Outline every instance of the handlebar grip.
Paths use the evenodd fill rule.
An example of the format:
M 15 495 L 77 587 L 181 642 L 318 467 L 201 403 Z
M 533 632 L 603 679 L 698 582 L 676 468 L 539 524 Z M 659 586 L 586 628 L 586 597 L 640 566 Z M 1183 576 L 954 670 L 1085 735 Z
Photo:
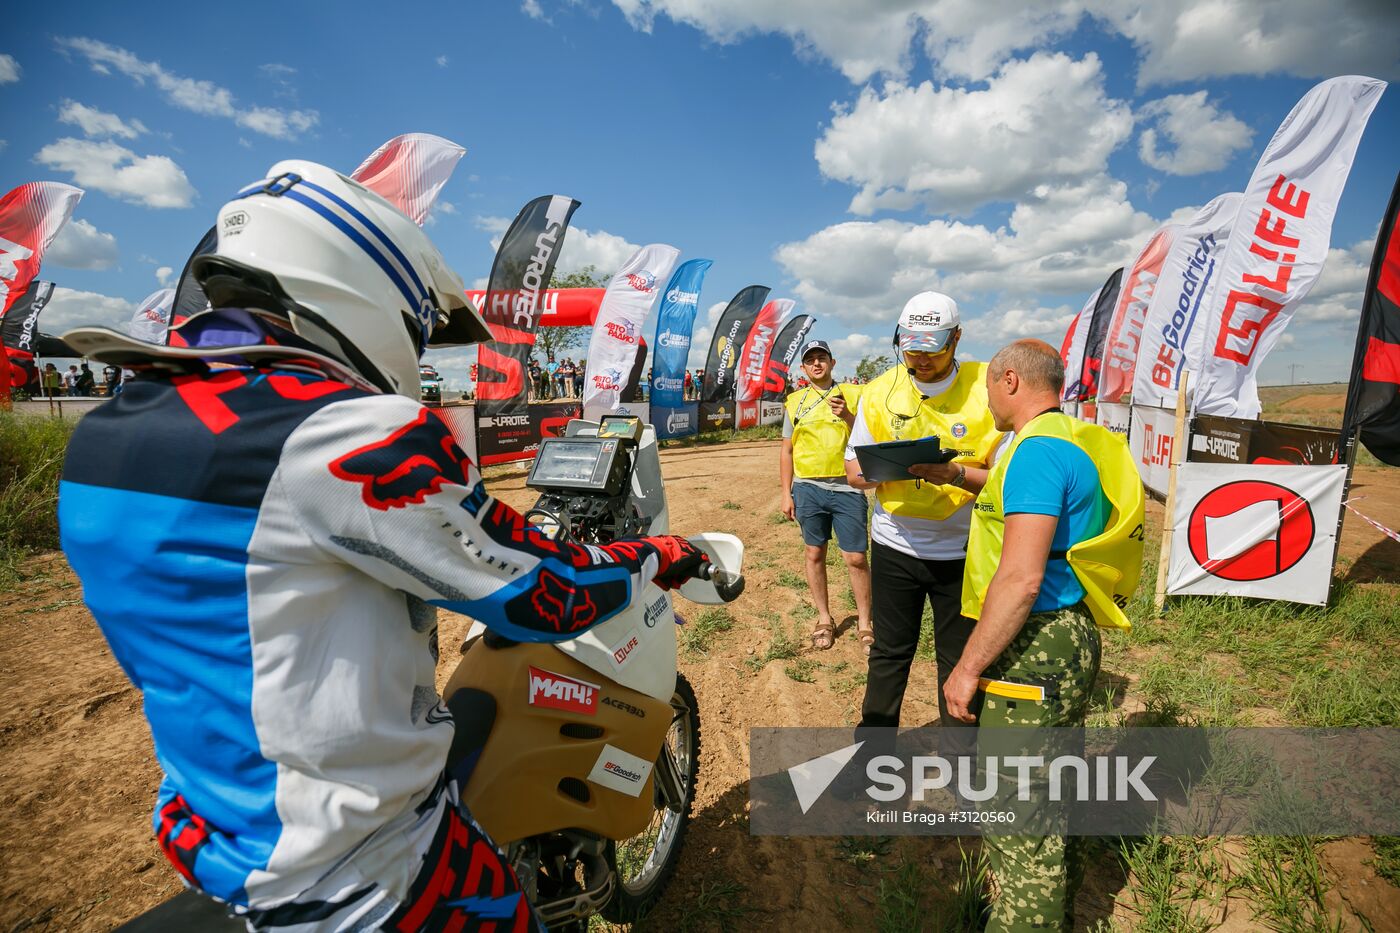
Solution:
M 742 594 L 745 588 L 745 578 L 740 574 L 730 574 L 722 570 L 713 563 L 707 561 L 702 567 L 698 576 L 713 583 L 718 594 L 723 601 L 727 603 L 735 600 Z

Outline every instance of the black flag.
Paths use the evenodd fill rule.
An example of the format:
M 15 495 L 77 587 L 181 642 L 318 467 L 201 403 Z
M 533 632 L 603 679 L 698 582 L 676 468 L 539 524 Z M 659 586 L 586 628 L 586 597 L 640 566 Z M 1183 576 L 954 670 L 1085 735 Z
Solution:
M 168 344 L 179 346 L 186 345 L 185 341 L 175 331 L 176 327 L 192 316 L 205 310 L 208 306 L 208 300 L 202 288 L 192 275 L 191 266 L 195 258 L 215 251 L 218 245 L 217 228 L 212 226 L 200 240 L 186 262 L 178 280 L 171 308 L 169 325 L 166 338 Z
M 1397 179 L 1376 243 L 1364 298 L 1343 426 L 1343 439 L 1357 429 L 1360 442 L 1378 459 L 1390 465 L 1400 466 L 1400 230 L 1400 174 Z
M 39 376 L 34 357 L 41 355 L 40 336 L 37 319 L 51 298 L 54 287 L 52 283 L 35 279 L 31 281 L 24 293 L 14 302 L 9 311 L 0 321 L 0 345 L 9 359 L 11 388 L 28 390 L 32 394 L 38 394 Z
M 766 365 L 762 400 L 770 402 L 782 402 L 792 381 L 790 372 L 794 362 L 799 362 L 798 355 L 815 320 L 810 314 L 800 314 L 787 323 L 777 337 Z
M 735 375 L 740 351 L 745 338 L 752 327 L 770 292 L 767 286 L 751 285 L 738 292 L 726 307 L 717 324 L 705 365 L 701 401 L 713 402 L 735 396 Z
M 1081 370 L 1076 381 L 1070 385 L 1063 396 L 1066 401 L 1086 401 L 1097 397 L 1099 375 L 1108 329 L 1118 297 L 1123 269 L 1119 268 L 1112 273 L 1100 291 L 1089 321 L 1079 323 L 1088 329 Z

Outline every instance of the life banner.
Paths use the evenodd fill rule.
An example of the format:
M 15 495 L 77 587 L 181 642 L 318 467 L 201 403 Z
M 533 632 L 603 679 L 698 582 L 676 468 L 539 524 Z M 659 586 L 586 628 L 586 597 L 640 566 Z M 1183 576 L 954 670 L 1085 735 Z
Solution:
M 734 397 L 735 372 L 739 358 L 739 352 L 744 339 L 771 291 L 767 286 L 751 285 L 739 291 L 729 303 L 717 322 L 705 365 L 700 398 L 702 402 L 713 403 Z
M 424 133 L 411 133 L 394 137 L 375 150 L 351 175 L 353 179 L 391 203 L 417 224 L 422 225 L 438 195 L 466 151 L 462 146 L 441 137 Z
M 1067 371 L 1064 398 L 1071 401 L 1083 401 L 1095 398 L 1098 392 L 1099 374 L 1110 321 L 1119 296 L 1120 284 L 1124 270 L 1120 268 L 1113 272 L 1097 294 L 1089 318 L 1079 324 L 1085 331 L 1085 346 L 1080 364 L 1074 372 Z
M 1274 465 L 1331 465 L 1341 462 L 1341 433 L 1333 429 L 1212 416 L 1199 415 L 1192 419 L 1187 459 L 1192 462 Z
M 207 309 L 209 305 L 207 297 L 192 272 L 192 263 L 197 257 L 215 252 L 218 245 L 218 231 L 215 225 L 203 235 L 188 258 L 178 279 L 169 317 L 169 323 L 166 333 L 166 341 L 172 346 L 188 346 L 178 330 L 179 326 L 191 317 Z
M 1300 303 L 1315 283 L 1328 252 L 1334 215 L 1364 128 L 1385 87 L 1385 82 L 1362 76 L 1343 76 L 1322 82 L 1306 94 L 1285 119 L 1264 151 L 1245 191 L 1241 208 L 1220 260 L 1218 282 L 1208 298 L 1205 354 L 1199 383 L 1195 387 L 1195 412 L 1253 419 L 1261 411 L 1256 378 L 1259 365 L 1277 343 Z
M 1101 402 L 1097 403 L 1097 423 L 1115 433 L 1126 437 L 1129 433 L 1131 414 L 1131 407 L 1125 404 Z
M 1347 466 L 1261 466 L 1187 462 L 1177 468 L 1172 546 L 1167 583 L 1168 595 L 1236 595 L 1318 605 L 1327 604 Z
M 699 403 L 692 402 L 673 407 L 665 407 L 654 404 L 651 407 L 652 422 L 658 439 L 674 439 L 693 435 L 697 433 L 699 422 Z
M 1118 402 L 1132 390 L 1134 373 L 1138 359 L 1145 317 L 1156 288 L 1165 258 L 1180 228 L 1169 223 L 1156 231 L 1139 254 L 1124 279 L 1117 304 L 1107 332 L 1103 353 L 1098 398 L 1100 402 Z
M 1062 401 L 1068 401 L 1076 397 L 1080 384 L 1077 374 L 1082 371 L 1085 346 L 1087 341 L 1088 324 L 1098 297 L 1098 292 L 1094 292 L 1087 299 L 1080 312 L 1072 319 L 1061 345 L 1060 354 L 1066 376 L 1061 395 Z
M 580 203 L 570 198 L 556 195 L 538 197 L 524 206 L 504 236 L 494 260 L 482 312 L 494 340 L 479 347 L 477 397 L 479 406 L 478 429 L 482 431 L 483 462 L 487 461 L 487 420 L 507 431 L 528 430 L 526 364 L 540 319 L 539 295 L 547 289 L 572 216 Z
M 811 314 L 800 314 L 790 319 L 779 333 L 765 370 L 762 401 L 781 403 L 786 397 L 791 380 L 791 371 L 794 363 L 799 363 L 798 355 L 815 321 Z
M 164 288 L 152 293 L 139 305 L 137 310 L 127 325 L 127 334 L 140 341 L 155 344 L 165 344 L 175 292 L 175 288 Z
M 607 284 L 588 346 L 583 396 L 584 411 L 590 418 L 614 410 L 620 399 L 635 361 L 644 323 L 661 294 L 663 283 L 668 282 L 679 255 L 679 250 L 666 244 L 649 244 L 635 251 Z
M 1170 474 L 1170 465 L 1174 440 L 1176 418 L 1174 410 L 1148 406 L 1132 405 L 1128 436 L 1130 451 L 1146 488 L 1160 498 L 1165 499 L 1168 489 Z
M 651 387 L 651 404 L 674 408 L 684 405 L 684 381 L 696 314 L 704 278 L 712 263 L 710 259 L 693 259 L 681 264 L 672 275 L 661 300 L 655 332 Z
M 40 315 L 51 299 L 54 288 L 53 282 L 31 280 L 25 290 L 11 306 L 8 313 L 0 321 L 0 344 L 3 348 L 3 356 L 8 362 L 8 375 L 3 387 L 6 399 L 10 389 L 22 389 L 33 395 L 39 394 L 40 388 L 39 374 L 35 358 L 40 355 L 38 321 Z
M 736 423 L 736 403 L 731 398 L 712 402 L 701 402 L 698 407 L 699 417 L 698 431 L 702 433 L 725 430 L 732 430 Z
M 1238 192 L 1225 194 L 1213 199 L 1179 230 L 1167 254 L 1146 313 L 1132 386 L 1133 403 L 1173 408 L 1183 372 L 1199 373 L 1204 351 L 1204 333 L 1207 328 L 1200 312 L 1217 279 L 1217 262 L 1227 243 L 1244 195 Z
M 756 402 L 763 393 L 767 362 L 783 322 L 795 305 L 795 301 L 788 299 L 774 299 L 763 306 L 745 338 L 736 375 L 736 400 L 743 402 Z
M 1400 466 L 1400 229 L 1400 175 L 1399 174 L 1378 236 L 1364 299 L 1343 429 L 1346 436 L 1358 429 L 1358 440 L 1378 459 L 1393 466 Z

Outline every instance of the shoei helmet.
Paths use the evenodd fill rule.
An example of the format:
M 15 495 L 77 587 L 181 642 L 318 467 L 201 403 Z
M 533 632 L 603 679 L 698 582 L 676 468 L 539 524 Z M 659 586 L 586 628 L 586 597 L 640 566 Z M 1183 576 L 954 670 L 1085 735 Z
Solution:
M 383 391 L 419 398 L 419 358 L 427 346 L 459 345 L 491 339 L 481 316 L 465 296 L 464 284 L 420 228 L 390 203 L 358 183 L 322 165 L 303 161 L 281 161 L 271 168 L 266 179 L 245 188 L 218 212 L 216 251 L 193 260 L 192 271 L 214 307 L 256 308 L 286 318 L 291 330 L 350 367 Z

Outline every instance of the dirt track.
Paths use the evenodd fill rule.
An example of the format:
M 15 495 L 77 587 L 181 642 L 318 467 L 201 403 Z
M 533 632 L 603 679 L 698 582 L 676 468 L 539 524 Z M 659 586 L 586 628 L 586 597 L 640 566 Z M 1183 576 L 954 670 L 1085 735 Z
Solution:
M 60 553 L 36 558 L 28 570 L 44 573 L 21 592 L 0 593 L 0 877 L 0 930 L 106 930 L 179 891 L 179 882 L 158 851 L 150 832 L 150 810 L 159 776 L 139 703 L 80 602 L 80 590 Z M 843 680 L 865 669 L 848 613 L 834 649 L 808 655 L 824 667 L 813 684 L 794 682 L 776 661 L 754 674 L 743 662 L 769 647 L 771 611 L 787 620 L 805 592 L 779 582 L 780 572 L 801 573 L 801 544 L 795 525 L 771 521 L 778 508 L 776 442 L 672 450 L 662 454 L 675 533 L 725 529 L 747 541 L 749 590 L 733 608 L 739 623 L 705 658 L 681 660 L 700 698 L 704 746 L 695 821 L 677 881 L 648 928 L 673 929 L 705 885 L 728 878 L 744 889 L 734 900 L 749 910 L 729 928 L 799 923 L 811 930 L 872 927 L 876 888 L 865 868 L 838 858 L 836 839 L 751 838 L 747 831 L 747 730 L 756 725 L 851 724 L 857 716 L 862 689 Z M 1329 858 L 1349 876 L 1341 895 L 1366 900 L 1377 930 L 1400 928 L 1400 892 L 1378 880 L 1363 860 L 1368 849 L 1352 840 L 1329 847 Z M 1400 581 L 1400 547 L 1348 514 L 1341 551 L 1356 581 Z M 1395 470 L 1359 469 L 1354 493 L 1366 513 L 1392 527 L 1400 526 L 1400 489 Z M 1124 880 L 1110 865 L 1093 868 L 1078 907 L 1081 923 L 1123 914 L 1113 900 Z M 896 851 L 919 856 L 930 884 L 951 877 L 958 857 L 955 840 L 909 840 L 898 841 Z M 905 708 L 905 726 L 936 720 L 932 664 L 917 661 Z M 491 477 L 492 491 L 517 507 L 533 501 L 518 468 Z M 452 646 L 466 628 L 462 618 L 443 613 L 442 644 Z M 842 605 L 843 574 L 833 572 L 833 610 Z M 445 680 L 455 653 L 445 649 L 440 677 Z M 1105 671 L 1122 670 L 1123 658 L 1105 657 Z M 1232 918 L 1222 929 L 1251 929 Z

